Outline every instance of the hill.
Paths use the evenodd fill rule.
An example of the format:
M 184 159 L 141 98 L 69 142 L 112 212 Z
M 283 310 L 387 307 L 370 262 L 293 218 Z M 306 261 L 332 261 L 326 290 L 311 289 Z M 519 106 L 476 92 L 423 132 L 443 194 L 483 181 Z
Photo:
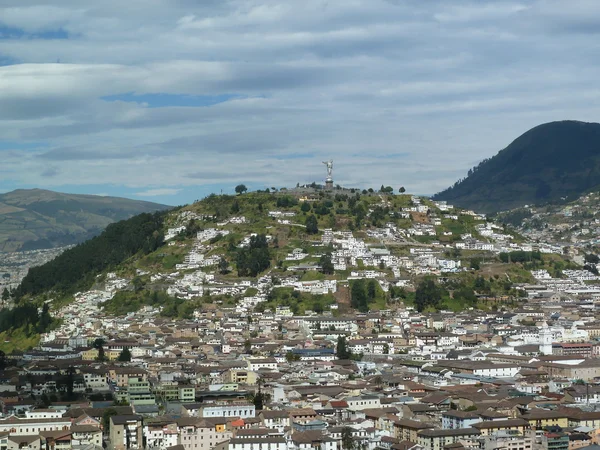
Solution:
M 433 196 L 434 200 L 445 200 L 458 206 L 475 210 L 479 212 L 489 213 L 516 208 L 529 204 L 555 203 L 573 200 L 600 185 L 600 124 L 571 121 L 562 121 L 540 125 L 526 132 L 492 158 L 483 161 L 477 166 L 470 170 L 466 178 L 458 181 L 451 187 Z
M 235 196 L 213 195 L 191 205 L 151 214 L 144 214 L 110 225 L 98 236 L 66 251 L 52 261 L 30 270 L 18 288 L 9 294 L 18 309 L 0 311 L 0 343 L 4 339 L 6 351 L 33 345 L 42 333 L 60 325 L 62 334 L 71 324 L 67 317 L 89 317 L 95 319 L 141 313 L 176 319 L 192 319 L 205 308 L 240 308 L 257 312 L 273 311 L 282 306 L 297 314 L 326 312 L 336 314 L 386 309 L 402 303 L 419 309 L 460 311 L 478 304 L 478 295 L 512 302 L 519 295 L 513 283 L 531 282 L 531 275 L 515 262 L 524 261 L 532 267 L 545 262 L 539 252 L 522 251 L 508 263 L 500 257 L 510 241 L 512 250 L 526 249 L 520 237 L 488 221 L 480 215 L 407 194 L 393 195 L 386 191 L 381 192 L 338 189 L 330 191 L 303 188 L 276 192 L 260 191 Z M 29 323 L 27 306 L 49 304 L 52 317 L 63 318 L 64 322 L 40 315 Z M 439 280 L 418 291 L 424 278 Z
M 164 205 L 148 202 L 115 197 L 68 194 L 38 189 L 17 190 L 0 195 L 0 252 L 51 248 L 80 243 L 100 233 L 109 224 L 129 218 L 140 213 L 151 212 L 168 208 Z

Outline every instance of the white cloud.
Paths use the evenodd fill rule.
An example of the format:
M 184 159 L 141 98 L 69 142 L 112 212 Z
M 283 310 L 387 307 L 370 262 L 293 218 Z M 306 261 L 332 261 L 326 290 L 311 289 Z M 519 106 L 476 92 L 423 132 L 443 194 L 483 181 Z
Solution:
M 181 191 L 181 189 L 167 188 L 160 188 L 156 189 L 152 189 L 140 192 L 135 193 L 136 196 L 150 197 L 163 196 L 170 196 L 175 195 Z
M 43 183 L 43 188 L 89 184 L 127 186 L 147 195 L 182 195 L 185 186 L 247 183 L 282 186 L 323 178 L 321 159 L 334 158 L 336 182 L 369 186 L 402 185 L 417 193 L 432 193 L 447 186 L 477 161 L 494 154 L 527 129 L 545 121 L 565 119 L 598 120 L 600 93 L 596 86 L 600 73 L 595 56 L 597 1 L 583 0 L 570 1 L 568 11 L 559 0 L 522 1 L 356 0 L 335 3 L 325 0 L 286 2 L 279 0 L 194 1 L 190 0 L 129 0 L 130 14 L 121 1 L 62 0 L 36 1 L 4 0 L 0 9 L 0 24 L 33 34 L 63 29 L 70 39 L 0 39 L 0 57 L 19 62 L 0 69 L 0 136 L 14 142 L 44 142 L 44 147 L 22 150 L 0 151 L 2 180 L 0 189 Z M 128 92 L 215 96 L 234 93 L 240 97 L 209 107 L 159 107 L 148 103 L 106 102 L 100 98 Z

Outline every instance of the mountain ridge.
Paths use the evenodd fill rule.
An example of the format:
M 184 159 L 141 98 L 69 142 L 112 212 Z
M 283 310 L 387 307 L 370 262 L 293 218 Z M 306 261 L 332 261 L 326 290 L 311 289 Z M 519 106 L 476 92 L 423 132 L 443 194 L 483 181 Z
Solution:
M 100 196 L 88 194 L 71 194 L 35 188 L 37 189 L 19 189 L 0 194 L 0 250 L 4 252 L 50 248 L 80 243 L 98 234 L 108 225 L 144 212 L 151 212 L 171 208 L 168 206 L 150 202 L 110 196 Z
M 538 125 L 519 136 L 506 147 L 491 158 L 483 160 L 479 165 L 470 170 L 466 178 L 458 181 L 452 186 L 434 195 L 433 200 L 445 200 L 458 206 L 486 213 L 493 213 L 532 204 L 556 203 L 574 199 L 600 185 L 600 124 L 596 123 L 567 120 Z

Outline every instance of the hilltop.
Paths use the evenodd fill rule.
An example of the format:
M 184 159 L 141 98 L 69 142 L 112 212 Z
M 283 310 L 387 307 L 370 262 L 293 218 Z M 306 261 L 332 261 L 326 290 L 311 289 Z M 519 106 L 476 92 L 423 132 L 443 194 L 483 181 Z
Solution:
M 574 121 L 562 121 L 540 125 L 526 132 L 492 158 L 483 161 L 477 166 L 470 170 L 466 178 L 458 181 L 451 187 L 433 196 L 434 200 L 446 200 L 461 207 L 473 209 L 480 212 L 489 213 L 521 207 L 525 205 L 553 203 L 575 200 L 581 195 L 600 186 L 600 124 Z
M 98 234 L 110 224 L 146 212 L 151 212 L 168 208 L 164 205 L 148 202 L 116 197 L 69 194 L 37 189 L 20 189 L 0 195 L 0 252 L 53 248 L 80 243 Z

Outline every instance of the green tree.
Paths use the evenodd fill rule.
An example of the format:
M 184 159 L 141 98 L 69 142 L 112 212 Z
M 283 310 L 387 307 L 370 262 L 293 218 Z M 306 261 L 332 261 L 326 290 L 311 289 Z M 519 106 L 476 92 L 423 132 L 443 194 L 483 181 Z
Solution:
M 48 397 L 47 393 L 43 393 L 40 398 L 40 401 L 43 408 L 48 408 L 51 404 L 50 398 Z
M 6 357 L 6 355 L 4 351 L 0 350 L 0 371 L 5 370 L 8 366 L 8 361 Z
M 117 409 L 113 408 L 109 408 L 104 411 L 102 421 L 103 429 L 105 434 L 108 434 L 110 431 L 110 418 L 113 416 L 118 415 Z
M 4 303 L 10 299 L 10 294 L 8 288 L 4 288 L 3 293 L 2 291 L 2 296 L 1 298 Z
M 105 340 L 102 338 L 98 338 L 96 339 L 95 339 L 92 345 L 92 347 L 98 350 L 98 354 L 97 359 L 99 361 L 105 361 L 106 359 L 104 350 Z
M 235 214 L 240 212 L 240 206 L 237 200 L 235 200 L 232 205 L 231 208 L 231 213 Z
M 132 280 L 132 284 L 134 289 L 134 292 L 139 292 L 143 290 L 144 288 L 145 283 L 144 282 L 139 276 L 135 276 Z
M 388 353 L 389 355 L 390 348 L 388 344 L 384 344 L 383 351 L 383 353 L 387 355 Z
M 301 206 L 300 208 L 302 212 L 309 212 L 311 209 L 311 207 L 309 203 L 305 201 L 303 201 Z
M 353 436 L 353 429 L 347 426 L 344 426 L 341 433 L 341 438 L 342 450 L 356 450 L 357 446 L 355 440 Z
M 132 357 L 132 355 L 130 351 L 126 346 L 121 352 L 118 357 L 118 361 L 125 362 L 130 362 Z
M 239 196 L 247 191 L 247 187 L 243 184 L 240 184 L 235 187 L 235 191 Z
M 229 271 L 229 264 L 227 260 L 223 257 L 222 256 L 219 260 L 218 267 L 220 275 L 221 274 L 227 274 Z
M 368 312 L 369 308 L 368 303 L 366 284 L 364 279 L 357 279 L 352 282 L 350 287 L 351 289 L 351 306 L 361 312 Z
M 367 293 L 368 301 L 371 302 L 375 299 L 377 291 L 377 281 L 373 279 L 370 279 L 367 284 Z
M 316 216 L 312 214 L 307 217 L 305 224 L 306 226 L 306 232 L 309 234 L 317 234 L 318 232 L 318 224 Z
M 236 260 L 238 276 L 248 276 L 255 277 L 261 272 L 270 267 L 271 262 L 271 258 L 265 234 L 254 236 L 252 236 L 248 246 L 238 250 Z
M 75 370 L 72 366 L 67 369 L 66 381 L 67 399 L 68 401 L 72 400 L 75 398 L 74 393 L 74 384 L 75 374 Z
M 300 356 L 299 354 L 296 354 L 291 351 L 288 351 L 286 354 L 286 361 L 288 362 L 299 361 L 301 357 Z
M 39 319 L 38 325 L 38 329 L 40 333 L 42 333 L 48 330 L 51 326 L 52 322 L 52 318 L 49 312 L 49 307 L 48 303 L 44 303 L 43 307 L 42 308 L 42 312 Z
M 332 262 L 332 258 L 331 253 L 325 253 L 327 254 L 323 254 L 320 258 L 319 264 L 321 268 L 322 273 L 330 275 L 334 273 L 334 266 Z
M 336 351 L 336 357 L 339 359 L 350 359 L 352 355 L 352 354 L 347 348 L 346 337 L 344 336 L 339 336 L 337 340 Z
M 406 190 L 403 186 L 399 188 L 399 193 L 405 193 L 406 191 Z
M 439 307 L 441 300 L 441 291 L 431 278 L 427 278 L 422 280 L 417 287 L 415 294 L 415 304 L 417 311 L 421 312 L 428 307 L 431 306 L 435 308 Z

